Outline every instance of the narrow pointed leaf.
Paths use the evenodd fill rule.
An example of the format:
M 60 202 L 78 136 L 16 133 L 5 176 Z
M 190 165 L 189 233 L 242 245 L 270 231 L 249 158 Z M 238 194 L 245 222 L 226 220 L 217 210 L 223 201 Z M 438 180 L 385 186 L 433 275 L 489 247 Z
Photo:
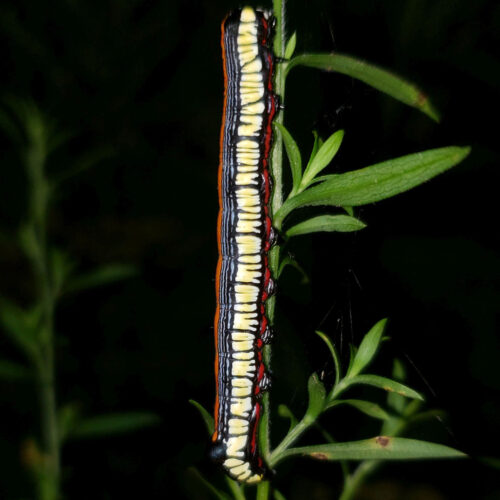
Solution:
M 358 206 L 382 200 L 406 191 L 427 181 L 461 162 L 471 152 L 469 147 L 445 147 L 426 151 L 405 156 L 390 160 L 361 169 L 337 175 L 326 181 L 288 199 L 276 214 L 274 218 L 275 224 L 280 225 L 288 214 L 293 210 L 301 207 L 313 205 Z
M 286 500 L 286 497 L 280 492 L 276 489 L 273 489 L 273 492 L 274 500 Z
M 0 379 L 13 381 L 17 380 L 21 380 L 25 379 L 30 378 L 31 372 L 28 368 L 20 364 L 5 360 L 0 359 Z
M 277 275 L 278 279 L 280 277 L 284 269 L 288 266 L 295 268 L 302 276 L 302 283 L 305 284 L 309 282 L 309 278 L 306 272 L 298 262 L 294 258 L 290 256 L 286 256 L 281 260 Z
M 205 487 L 208 492 L 210 492 L 213 497 L 219 500 L 231 500 L 231 497 L 218 489 L 211 483 L 194 467 L 190 467 L 187 472 L 202 485 Z
M 199 403 L 196 401 L 191 399 L 189 402 L 191 404 L 198 410 L 200 414 L 203 419 L 209 435 L 212 435 L 214 431 L 214 419 L 210 413 Z
M 53 248 L 50 253 L 51 261 L 51 274 L 53 291 L 54 295 L 58 296 L 67 280 L 74 268 L 75 264 L 68 254 L 57 248 Z
M 293 68 L 300 65 L 341 73 L 357 79 L 378 90 L 385 93 L 393 98 L 417 109 L 429 116 L 433 120 L 439 122 L 439 114 L 430 101 L 427 95 L 414 84 L 382 68 L 357 58 L 342 54 L 334 53 L 332 54 L 303 54 L 292 59 L 287 66 L 287 73 Z
M 319 379 L 316 373 L 313 373 L 310 377 L 308 383 L 309 402 L 305 417 L 303 418 L 310 418 L 311 420 L 315 420 L 324 408 L 326 393 L 325 388 L 323 384 Z
M 320 176 L 316 177 L 309 182 L 309 187 L 320 183 L 329 180 L 333 179 L 339 174 L 327 174 L 329 175 Z
M 330 136 L 318 150 L 313 159 L 305 170 L 301 183 L 301 190 L 306 188 L 311 181 L 325 168 L 329 165 L 337 153 L 343 140 L 344 134 L 344 130 L 339 130 Z
M 361 372 L 372 360 L 376 353 L 380 343 L 387 319 L 383 319 L 375 324 L 370 331 L 366 334 L 361 343 L 355 357 L 347 376 L 354 376 Z
M 357 409 L 363 413 L 371 417 L 382 420 L 387 420 L 391 417 L 385 410 L 378 405 L 374 403 L 368 401 L 353 399 L 347 400 L 335 400 L 328 404 L 327 408 L 331 408 L 335 406 L 342 405 L 348 405 L 353 407 Z
M 282 124 L 275 122 L 274 124 L 281 134 L 284 142 L 291 169 L 293 186 L 292 192 L 295 193 L 300 185 L 302 174 L 302 162 L 300 152 L 296 142 L 286 128 Z
M 57 186 L 69 179 L 70 179 L 94 167 L 103 161 L 112 157 L 115 153 L 110 147 L 99 147 L 90 150 L 74 161 L 71 167 L 54 177 L 53 182 Z
M 130 413 L 120 413 L 97 416 L 79 420 L 68 435 L 68 438 L 90 438 L 105 437 L 110 435 L 124 433 L 133 431 L 157 424 L 161 421 L 157 415 L 150 413 L 132 412 Z
M 70 403 L 63 406 L 59 408 L 57 413 L 58 429 L 58 434 L 59 442 L 63 443 L 71 433 L 75 426 L 80 416 L 80 410 L 79 405 L 74 403 Z
M 282 404 L 280 404 L 278 408 L 278 413 L 281 417 L 289 419 L 290 423 L 289 432 L 297 425 L 298 421 L 291 411 L 286 405 Z
M 335 385 L 337 385 L 340 379 L 341 375 L 341 367 L 338 354 L 334 346 L 329 337 L 320 331 L 314 332 L 324 341 L 330 351 L 334 362 L 335 370 Z
M 401 414 L 408 402 L 406 398 L 394 392 L 389 392 L 387 396 L 387 403 L 388 407 L 398 414 Z M 401 382 L 405 382 L 406 375 L 404 366 L 399 359 L 395 359 L 393 363 L 392 378 L 397 381 Z
M 40 354 L 39 347 L 39 342 L 41 334 L 40 322 L 42 311 L 41 307 L 35 307 L 28 309 L 23 309 L 12 303 L 4 299 L 0 300 L 0 324 L 3 330 L 18 347 L 32 360 L 37 360 Z
M 366 224 L 359 220 L 353 217 L 345 215 L 322 215 L 304 221 L 292 227 L 286 231 L 286 236 L 289 237 L 318 232 L 352 232 L 360 230 L 366 227 Z
M 318 131 L 313 130 L 314 141 L 312 150 L 307 164 L 306 169 L 308 169 L 310 165 L 317 153 L 317 152 L 323 143 L 322 139 L 320 138 L 318 133 L 316 132 Z
M 299 455 L 308 456 L 320 460 L 403 460 L 449 458 L 466 458 L 465 454 L 452 448 L 439 444 L 418 440 L 396 437 L 378 436 L 371 439 L 351 442 L 328 444 L 288 449 L 283 455 L 283 458 Z
M 366 375 L 358 375 L 349 379 L 345 379 L 348 383 L 348 385 L 361 384 L 377 387 L 390 392 L 394 392 L 408 398 L 424 400 L 423 396 L 416 391 L 405 385 L 382 376 L 368 374 Z
M 289 39 L 286 45 L 285 52 L 285 59 L 288 60 L 292 57 L 295 51 L 297 39 L 296 30 Z
M 485 456 L 483 457 L 478 457 L 478 460 L 488 466 L 492 468 L 500 470 L 500 458 L 494 457 Z
M 351 344 L 349 346 L 349 362 L 347 370 L 347 374 L 351 369 L 357 352 L 357 348 L 355 345 Z
M 109 264 L 111 265 L 104 266 L 76 277 L 69 282 L 65 288 L 64 292 L 76 292 L 113 283 L 117 281 L 129 278 L 137 275 L 137 270 L 134 266 L 123 264 Z

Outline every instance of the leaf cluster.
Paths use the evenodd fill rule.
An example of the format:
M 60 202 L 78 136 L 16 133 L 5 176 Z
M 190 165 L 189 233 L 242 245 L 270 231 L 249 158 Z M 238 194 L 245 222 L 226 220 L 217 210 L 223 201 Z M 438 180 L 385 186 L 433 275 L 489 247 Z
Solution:
M 55 196 L 65 181 L 93 166 L 108 156 L 110 151 L 96 149 L 75 160 L 73 165 L 57 176 L 47 176 L 47 164 L 53 152 L 64 145 L 71 138 L 71 134 L 62 132 L 54 121 L 49 119 L 33 102 L 10 98 L 0 110 L 0 127 L 16 145 L 26 174 L 28 206 L 22 223 L 14 237 L 30 268 L 35 286 L 33 303 L 20 305 L 8 297 L 0 297 L 0 329 L 19 350 L 25 359 L 24 363 L 0 358 L 0 378 L 6 380 L 36 382 L 39 393 L 42 430 L 41 442 L 31 439 L 27 441 L 27 455 L 32 458 L 26 461 L 34 475 L 40 498 L 54 500 L 60 497 L 59 476 L 59 463 L 60 449 L 65 442 L 72 439 L 94 438 L 132 431 L 158 423 L 157 415 L 144 412 L 128 412 L 89 417 L 84 416 L 76 402 L 56 407 L 54 367 L 55 363 L 54 347 L 56 335 L 55 326 L 55 313 L 64 297 L 132 277 L 138 273 L 132 265 L 114 263 L 81 272 L 78 263 L 66 252 L 49 241 L 47 224 L 48 214 Z

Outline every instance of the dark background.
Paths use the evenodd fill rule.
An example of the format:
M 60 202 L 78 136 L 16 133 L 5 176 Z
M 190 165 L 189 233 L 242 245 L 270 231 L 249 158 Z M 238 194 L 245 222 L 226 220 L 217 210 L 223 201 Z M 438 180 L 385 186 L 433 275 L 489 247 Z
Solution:
M 33 99 L 62 129 L 74 131 L 75 138 L 49 158 L 48 173 L 57 174 L 70 167 L 74 158 L 95 148 L 110 147 L 114 155 L 64 185 L 50 213 L 50 239 L 80 261 L 82 270 L 110 262 L 134 263 L 141 271 L 136 278 L 65 299 L 57 314 L 58 399 L 61 403 L 78 402 L 86 415 L 133 410 L 152 411 L 161 416 L 161 425 L 127 435 L 69 443 L 63 451 L 66 498 L 206 498 L 186 468 L 194 465 L 216 483 L 221 479 L 205 460 L 206 433 L 189 397 L 211 408 L 214 399 L 213 358 L 214 271 L 217 258 L 215 232 L 217 208 L 216 177 L 223 88 L 219 41 L 221 20 L 235 2 L 135 0 L 49 0 L 45 2 L 3 1 L 0 5 L 0 95 Z M 414 191 L 356 211 L 369 227 L 356 234 L 324 234 L 297 238 L 288 248 L 310 274 L 311 284 L 303 285 L 297 272 L 288 270 L 280 284 L 278 298 L 279 327 L 274 349 L 274 403 L 286 402 L 298 416 L 304 409 L 306 378 L 315 369 L 333 375 L 327 352 L 313 332 L 319 327 L 340 344 L 345 361 L 349 342 L 357 342 L 379 318 L 389 316 L 388 341 L 373 369 L 388 376 L 392 357 L 402 358 L 408 369 L 408 383 L 428 396 L 429 406 L 445 409 L 450 418 L 414 430 L 411 436 L 445 443 L 470 453 L 472 460 L 405 463 L 386 465 L 359 497 L 367 499 L 409 499 L 500 498 L 498 471 L 480 462 L 481 457 L 499 457 L 500 384 L 497 327 L 500 300 L 498 240 L 498 153 L 500 5 L 496 1 L 442 0 L 290 1 L 289 31 L 298 30 L 298 52 L 339 50 L 387 67 L 424 87 L 444 117 L 440 124 L 346 76 L 326 75 L 310 69 L 295 69 L 288 80 L 286 122 L 304 152 L 311 149 L 313 127 L 325 137 L 340 127 L 347 133 L 333 170 L 346 171 L 419 150 L 450 145 L 472 145 L 472 154 L 462 165 Z M 33 498 L 33 488 L 19 456 L 22 440 L 39 432 L 33 384 L 0 382 L 0 498 L 11 500 Z M 276 483 L 288 498 L 336 498 L 340 482 L 338 465 L 294 461 L 280 468 Z M 25 179 L 15 147 L 4 134 L 0 135 L 1 166 L 0 207 L 2 234 L 13 234 L 25 214 Z M 1 294 L 23 302 L 30 301 L 32 285 L 29 269 L 13 239 L 5 236 L 0 243 Z M 376 426 L 350 410 L 336 410 L 323 420 L 339 441 L 376 435 Z M 22 357 L 4 337 L 0 340 L 1 357 L 22 361 Z M 272 418 L 274 439 L 284 430 L 278 416 Z

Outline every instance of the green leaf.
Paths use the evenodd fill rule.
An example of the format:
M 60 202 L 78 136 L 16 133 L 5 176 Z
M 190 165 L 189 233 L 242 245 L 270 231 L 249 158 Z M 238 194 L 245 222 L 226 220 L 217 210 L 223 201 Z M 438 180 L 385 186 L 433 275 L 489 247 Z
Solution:
M 295 268 L 302 276 L 302 284 L 309 283 L 309 278 L 306 272 L 294 258 L 290 256 L 286 256 L 281 260 L 277 275 L 278 279 L 280 277 L 284 269 L 288 266 Z
M 50 253 L 51 261 L 51 269 L 52 289 L 55 296 L 58 296 L 71 273 L 75 267 L 75 263 L 66 252 L 56 248 L 52 248 Z
M 407 399 L 400 395 L 394 392 L 390 392 L 387 396 L 387 403 L 388 407 L 395 411 L 396 413 L 401 414 L 407 404 Z M 406 378 L 406 375 L 404 366 L 399 359 L 394 359 L 393 365 L 392 378 L 397 381 L 404 382 Z
M 301 182 L 302 172 L 302 162 L 300 152 L 296 142 L 286 128 L 282 124 L 275 122 L 274 124 L 281 134 L 284 142 L 291 169 L 293 186 L 291 195 L 295 194 Z
M 63 443 L 72 432 L 75 427 L 78 420 L 80 416 L 80 405 L 74 403 L 70 403 L 65 405 L 58 410 L 58 436 L 60 443 Z
M 381 376 L 368 374 L 366 375 L 358 375 L 348 379 L 344 379 L 348 385 L 361 384 L 377 387 L 390 392 L 394 392 L 408 398 L 424 400 L 422 395 L 407 386 L 395 381 Z
M 69 281 L 64 291 L 68 293 L 76 292 L 112 283 L 135 276 L 138 272 L 134 266 L 123 264 L 112 264 L 95 269 L 87 273 L 80 275 Z
M 311 163 L 315 157 L 319 148 L 323 145 L 323 141 L 320 137 L 317 131 L 313 130 L 312 132 L 314 137 L 314 141 L 313 146 L 310 157 L 307 164 L 306 169 L 308 169 L 309 168 Z
M 354 376 L 361 372 L 372 360 L 378 349 L 387 320 L 388 319 L 382 319 L 373 326 L 370 331 L 366 334 L 361 343 L 355 357 L 347 376 L 350 377 Z
M 305 171 L 301 182 L 300 183 L 299 192 L 306 188 L 309 184 L 325 167 L 329 165 L 337 153 L 343 140 L 344 134 L 344 130 L 339 130 L 330 136 L 318 150 L 313 159 L 307 167 Z
M 74 161 L 71 167 L 70 167 L 65 171 L 56 176 L 53 180 L 54 184 L 58 186 L 65 181 L 74 177 L 97 165 L 101 162 L 112 157 L 116 153 L 110 147 L 107 146 L 103 147 L 98 147 L 90 150 Z
M 309 419 L 313 422 L 323 410 L 325 405 L 326 392 L 323 383 L 319 379 L 316 373 L 314 373 L 309 377 L 308 384 L 309 402 L 307 410 L 304 419 Z
M 285 232 L 287 237 L 297 236 L 300 235 L 317 232 L 351 232 L 363 229 L 367 226 L 361 221 L 353 217 L 345 215 L 321 215 L 307 220 L 293 226 Z
M 349 362 L 347 370 L 347 374 L 351 369 L 357 352 L 357 348 L 355 345 L 351 344 L 349 346 L 349 352 L 350 350 L 349 357 Z
M 399 460 L 449 458 L 466 458 L 465 454 L 452 448 L 439 444 L 418 440 L 396 437 L 378 436 L 374 438 L 359 441 L 292 448 L 283 453 L 283 458 L 299 455 L 308 456 L 320 460 Z
M 346 213 L 352 217 L 354 216 L 354 212 L 352 207 L 348 206 L 343 206 L 345 207 L 341 207 L 346 211 Z
M 288 432 L 289 432 L 297 425 L 298 421 L 291 411 L 286 405 L 282 404 L 281 403 L 278 407 L 278 413 L 280 417 L 289 419 L 290 423 L 290 426 Z
M 28 368 L 20 364 L 5 360 L 0 359 L 0 377 L 1 379 L 13 381 L 26 379 L 31 377 L 32 373 Z
M 500 458 L 484 456 L 485 457 L 478 457 L 478 460 L 488 466 L 492 468 L 500 470 Z
M 469 147 L 446 147 L 408 155 L 377 164 L 358 170 L 336 175 L 331 179 L 311 188 L 288 199 L 274 216 L 274 223 L 280 228 L 284 219 L 292 210 L 306 206 L 317 205 L 350 206 L 358 206 L 382 200 L 403 192 L 421 184 L 461 162 L 471 152 Z
M 341 367 L 338 354 L 334 346 L 329 337 L 320 331 L 314 331 L 325 343 L 330 351 L 334 362 L 335 370 L 335 380 L 334 387 L 338 384 L 341 374 Z
M 189 402 L 191 404 L 198 410 L 201 416 L 204 421 L 205 425 L 210 436 L 214 433 L 214 419 L 212 416 L 201 404 L 194 400 L 190 399 Z
M 31 360 L 36 361 L 39 359 L 39 341 L 41 334 L 41 324 L 42 311 L 41 307 L 33 307 L 29 309 L 23 309 L 4 299 L 0 300 L 0 321 L 5 332 L 11 339 Z
M 35 228 L 33 224 L 24 224 L 20 226 L 18 233 L 18 240 L 20 248 L 28 259 L 35 263 L 41 261 L 42 257 L 40 251 L 40 246 L 36 235 Z
M 231 500 L 230 496 L 223 492 L 219 490 L 213 485 L 194 467 L 189 467 L 187 472 L 191 475 L 205 487 L 213 496 L 219 500 Z
M 417 109 L 429 116 L 434 121 L 439 122 L 440 118 L 438 112 L 431 103 L 427 95 L 420 89 L 412 83 L 390 72 L 370 63 L 354 57 L 337 53 L 331 54 L 305 54 L 297 56 L 290 61 L 286 68 L 287 74 L 293 68 L 300 65 L 316 68 L 326 71 L 332 71 L 347 75 L 361 81 L 401 102 Z
M 280 492 L 276 489 L 274 487 L 273 492 L 274 500 L 286 500 L 286 497 Z
M 95 438 L 106 437 L 110 435 L 124 433 L 134 431 L 157 424 L 161 421 L 158 416 L 152 413 L 138 412 L 131 412 L 129 413 L 121 413 L 102 415 L 79 420 L 74 426 L 68 436 L 68 438 Z
M 225 481 L 227 485 L 233 496 L 233 500 L 246 500 L 245 494 L 244 492 L 245 484 L 232 479 L 228 476 L 226 474 L 225 479 Z
M 374 418 L 382 420 L 387 420 L 391 417 L 385 410 L 378 405 L 374 403 L 368 401 L 353 399 L 347 400 L 335 400 L 328 404 L 326 408 L 331 408 L 335 406 L 346 404 L 355 408 L 367 415 Z
M 296 47 L 297 36 L 296 35 L 296 30 L 291 36 L 288 41 L 286 45 L 285 52 L 285 59 L 288 60 L 292 57 Z

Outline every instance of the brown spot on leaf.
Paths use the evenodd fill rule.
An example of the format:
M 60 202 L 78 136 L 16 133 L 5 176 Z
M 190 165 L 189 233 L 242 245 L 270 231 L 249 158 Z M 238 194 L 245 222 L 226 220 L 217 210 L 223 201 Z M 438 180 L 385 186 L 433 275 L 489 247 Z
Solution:
M 385 436 L 379 436 L 375 438 L 375 442 L 383 448 L 387 447 L 390 442 L 390 438 Z
M 313 452 L 312 454 L 311 452 L 311 457 L 320 460 L 328 460 L 328 458 L 329 458 L 327 454 L 319 452 Z
M 417 104 L 420 108 L 421 107 L 427 102 L 428 98 L 428 96 L 422 92 L 419 92 L 417 98 Z

